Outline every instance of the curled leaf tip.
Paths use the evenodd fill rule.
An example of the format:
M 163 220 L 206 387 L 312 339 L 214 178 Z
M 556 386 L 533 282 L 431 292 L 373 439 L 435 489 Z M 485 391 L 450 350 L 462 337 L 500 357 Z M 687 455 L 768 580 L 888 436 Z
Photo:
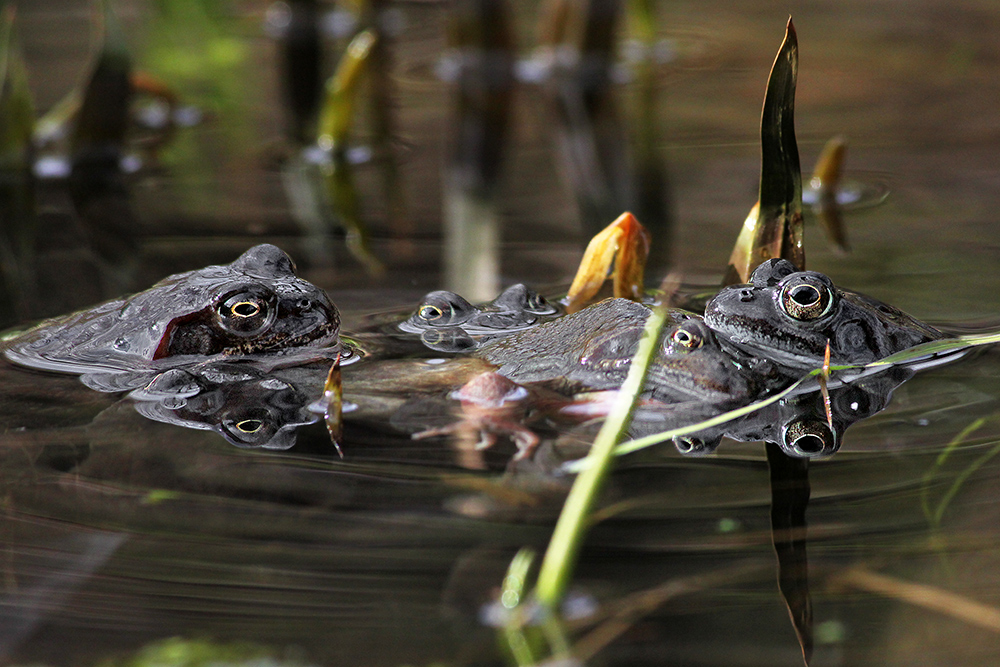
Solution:
M 650 239 L 647 229 L 629 212 L 625 212 L 603 230 L 594 236 L 588 244 L 568 294 L 569 303 L 568 310 L 574 312 L 586 305 L 597 294 L 607 277 L 613 263 L 615 267 L 614 278 L 614 296 L 639 300 L 642 294 L 645 264 L 649 253 Z

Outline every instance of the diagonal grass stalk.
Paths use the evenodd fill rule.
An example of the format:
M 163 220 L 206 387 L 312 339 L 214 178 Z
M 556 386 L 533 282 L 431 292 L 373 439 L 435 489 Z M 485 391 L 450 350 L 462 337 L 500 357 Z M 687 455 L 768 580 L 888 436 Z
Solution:
M 570 581 L 586 531 L 589 526 L 592 510 L 613 464 L 616 444 L 620 441 L 630 422 L 635 402 L 644 384 L 648 368 L 657 346 L 660 332 L 667 317 L 666 305 L 653 310 L 646 323 L 645 329 L 627 376 L 603 426 L 597 436 L 587 459 L 592 463 L 579 475 L 570 491 L 558 520 L 540 569 L 536 589 L 536 599 L 550 611 L 558 608 Z

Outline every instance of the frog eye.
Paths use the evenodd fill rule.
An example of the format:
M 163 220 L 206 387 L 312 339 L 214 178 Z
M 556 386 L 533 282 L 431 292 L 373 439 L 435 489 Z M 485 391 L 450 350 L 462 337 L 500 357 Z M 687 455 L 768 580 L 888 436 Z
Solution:
M 682 328 L 678 328 L 671 336 L 671 341 L 677 345 L 689 349 L 696 349 L 702 346 L 703 342 L 703 339 L 695 334 Z
M 802 321 L 810 321 L 818 319 L 829 313 L 834 302 L 833 291 L 830 286 L 818 280 L 801 279 L 785 284 L 780 293 L 780 304 L 783 311 L 794 319 Z
M 222 327 L 228 332 L 242 336 L 246 336 L 258 334 L 267 329 L 273 322 L 276 312 L 274 295 L 265 290 L 261 289 L 252 289 L 230 294 L 223 298 L 216 310 Z
M 556 312 L 555 308 L 541 295 L 533 291 L 529 291 L 526 298 L 525 305 L 526 310 L 541 314 L 548 314 Z
M 475 340 L 462 329 L 458 327 L 443 327 L 426 330 L 422 332 L 420 338 L 424 345 L 435 350 L 445 352 L 458 352 L 475 348 L 476 344 Z
M 465 322 L 471 317 L 475 310 L 471 304 L 459 295 L 444 291 L 437 291 L 427 295 L 415 314 L 414 319 L 420 324 L 435 326 L 450 326 Z
M 433 322 L 445 316 L 441 309 L 436 306 L 428 304 L 424 304 L 418 311 L 418 317 L 429 322 Z
M 258 316 L 261 311 L 261 304 L 255 301 L 247 300 L 234 303 L 230 309 L 233 317 L 242 318 L 246 318 Z

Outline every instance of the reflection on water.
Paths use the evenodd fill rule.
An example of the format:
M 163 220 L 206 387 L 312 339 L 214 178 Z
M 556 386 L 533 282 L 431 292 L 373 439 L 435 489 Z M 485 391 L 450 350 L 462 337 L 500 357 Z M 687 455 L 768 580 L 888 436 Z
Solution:
M 472 448 L 489 420 L 447 394 L 481 373 L 402 331 L 399 338 L 361 331 L 359 345 L 414 357 L 382 368 L 364 360 L 345 368 L 344 460 L 339 459 L 312 404 L 326 373 L 295 369 L 273 373 L 234 364 L 170 374 L 131 398 L 94 392 L 73 378 L 2 368 L 2 642 L 16 664 L 86 664 L 172 636 L 258 642 L 317 664 L 497 664 L 503 660 L 480 616 L 518 548 L 545 546 L 569 478 L 552 474 L 590 442 L 590 426 L 556 418 L 541 411 L 528 423 L 543 436 L 531 456 L 512 461 L 517 446 L 502 428 L 473 471 L 449 436 L 410 438 L 465 417 Z M 620 460 L 574 583 L 591 605 L 571 629 L 582 654 L 609 663 L 800 664 L 812 630 L 813 664 L 989 664 L 995 659 L 997 582 L 997 354 L 989 351 L 910 377 L 900 368 L 831 388 L 832 431 L 820 395 L 802 393 L 733 427 L 711 457 L 690 458 L 662 445 Z M 997 313 L 995 153 L 996 46 L 993 9 L 922 3 L 901 14 L 895 4 L 850 11 L 830 2 L 794 8 L 802 55 L 797 120 L 802 157 L 814 155 L 829 136 L 850 135 L 851 168 L 893 182 L 893 194 L 881 208 L 844 210 L 853 254 L 838 259 L 809 231 L 810 266 L 930 321 L 985 320 Z M 134 65 L 170 82 L 183 104 L 204 110 L 205 123 L 179 131 L 160 151 L 157 169 L 126 181 L 135 234 L 128 241 L 135 274 L 125 291 L 140 289 L 171 273 L 228 261 L 262 240 L 275 242 L 299 259 L 311 256 L 275 168 L 274 138 L 304 123 L 284 119 L 278 45 L 263 33 L 266 3 L 153 3 L 117 2 Z M 658 5 L 659 37 L 675 34 L 675 24 L 712 37 L 711 58 L 675 59 L 655 70 L 655 133 L 638 133 L 660 165 L 669 161 L 676 222 L 671 255 L 698 283 L 715 284 L 759 174 L 757 135 L 760 91 L 787 8 L 748 12 L 710 3 L 697 9 Z M 393 222 L 384 195 L 383 152 L 354 170 L 361 214 L 387 275 L 363 279 L 341 244 L 331 266 L 308 262 L 300 268 L 345 310 L 345 330 L 359 331 L 361 313 L 401 306 L 410 318 L 422 295 L 439 287 L 442 170 L 454 130 L 453 84 L 409 75 L 444 52 L 445 7 L 432 3 L 390 4 L 408 28 L 391 39 L 395 148 L 405 146 L 396 182 L 408 205 L 403 220 Z M 584 236 L 576 192 L 561 187 L 549 102 L 527 87 L 512 97 L 500 192 L 492 212 L 503 231 L 496 252 L 500 285 L 568 280 Z M 7 322 L 70 312 L 108 298 L 69 189 L 57 181 L 36 184 L 37 296 Z M 18 29 L 37 109 L 47 111 L 86 72 L 90 11 L 84 0 L 18 3 Z M 535 4 L 514 2 L 509 23 L 518 36 L 531 34 Z M 802 453 L 838 451 L 827 459 L 790 459 L 749 439 L 770 438 Z M 406 395 L 383 390 L 394 375 L 414 380 Z M 677 444 L 710 448 L 718 432 Z M 612 88 L 625 101 L 644 81 L 637 72 L 634 87 Z M 620 117 L 630 127 L 640 119 L 623 104 Z M 369 143 L 363 128 L 351 142 Z

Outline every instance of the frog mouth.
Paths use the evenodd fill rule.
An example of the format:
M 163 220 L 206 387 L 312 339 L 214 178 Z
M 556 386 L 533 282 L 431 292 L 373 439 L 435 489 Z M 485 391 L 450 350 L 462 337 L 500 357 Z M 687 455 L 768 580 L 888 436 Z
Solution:
M 227 356 L 232 356 L 258 354 L 289 354 L 297 352 L 304 348 L 319 350 L 328 348 L 332 350 L 339 348 L 339 324 L 328 320 L 317 325 L 311 330 L 295 335 L 281 331 L 272 333 L 252 340 L 240 341 L 236 344 L 227 348 L 224 352 Z

